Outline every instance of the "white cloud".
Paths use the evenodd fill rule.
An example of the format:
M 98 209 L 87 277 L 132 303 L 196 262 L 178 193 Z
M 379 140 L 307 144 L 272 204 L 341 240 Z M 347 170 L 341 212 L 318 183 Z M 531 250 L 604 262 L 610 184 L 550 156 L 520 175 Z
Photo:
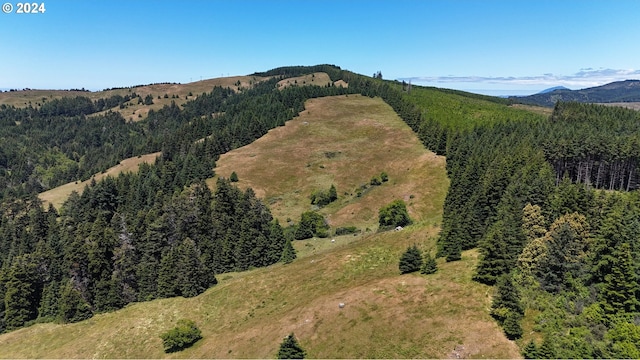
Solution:
M 577 73 L 570 75 L 555 75 L 550 73 L 534 76 L 508 77 L 457 76 L 423 76 L 404 78 L 398 80 L 410 81 L 414 83 L 437 84 L 490 84 L 494 87 L 501 85 L 511 88 L 519 86 L 528 88 L 535 87 L 543 88 L 562 85 L 569 88 L 578 89 L 603 85 L 612 82 L 631 79 L 640 79 L 640 70 L 628 69 L 608 69 L 602 68 L 598 69 L 588 68 L 582 68 Z

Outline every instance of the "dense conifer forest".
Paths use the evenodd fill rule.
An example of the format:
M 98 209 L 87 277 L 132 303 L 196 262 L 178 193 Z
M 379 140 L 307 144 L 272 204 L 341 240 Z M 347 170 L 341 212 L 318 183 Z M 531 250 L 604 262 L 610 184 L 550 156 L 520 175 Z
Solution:
M 285 67 L 254 75 L 275 77 L 237 94 L 218 87 L 181 107 L 168 106 L 137 123 L 125 122 L 119 115 L 107 112 L 88 121 L 85 115 L 102 107 L 78 97 L 56 110 L 3 108 L 0 112 L 1 138 L 0 179 L 6 187 L 2 199 L 0 231 L 0 330 L 11 330 L 33 321 L 75 321 L 137 301 L 170 296 L 195 296 L 216 283 L 216 274 L 272 264 L 290 256 L 290 238 L 251 189 L 242 192 L 225 179 L 219 180 L 212 194 L 202 180 L 212 176 L 217 156 L 254 140 L 300 113 L 307 98 L 352 93 L 382 97 L 418 135 L 428 149 L 447 157 L 447 171 L 451 181 L 445 204 L 437 255 L 453 262 L 461 258 L 463 249 L 480 248 L 481 255 L 474 280 L 496 287 L 491 313 L 509 338 L 531 340 L 521 346 L 524 356 L 536 358 L 640 358 L 640 284 L 640 208 L 638 164 L 640 113 L 619 108 L 569 102 L 556 104 L 550 117 L 514 111 L 505 100 L 440 91 L 456 97 L 458 113 L 437 111 L 437 103 L 420 96 L 420 88 L 358 75 L 330 65 L 310 67 Z M 137 174 L 125 174 L 90 185 L 81 195 L 73 194 L 60 210 L 43 208 L 34 196 L 38 191 L 100 171 L 122 158 L 162 150 L 162 156 L 153 165 L 142 165 Z M 349 88 L 308 86 L 275 90 L 278 79 L 323 71 L 334 81 L 345 80 Z M 486 106 L 496 106 L 486 121 L 460 122 Z M 32 148 L 24 145 L 35 138 Z

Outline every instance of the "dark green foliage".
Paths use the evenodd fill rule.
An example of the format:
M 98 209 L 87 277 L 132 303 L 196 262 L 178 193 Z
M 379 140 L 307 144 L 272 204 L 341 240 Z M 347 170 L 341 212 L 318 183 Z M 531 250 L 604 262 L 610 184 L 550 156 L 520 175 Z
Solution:
M 33 259 L 26 254 L 15 259 L 6 277 L 4 296 L 4 321 L 6 328 L 10 330 L 21 327 L 26 322 L 37 318 L 37 309 L 40 299 L 37 269 Z
M 550 335 L 546 335 L 541 345 L 538 350 L 537 354 L 539 359 L 557 359 L 557 352 L 556 345 L 554 341 Z
M 325 206 L 334 201 L 338 199 L 337 193 L 337 189 L 336 191 L 335 185 L 332 184 L 328 191 L 324 191 L 320 190 L 315 191 L 310 195 L 311 204 L 321 207 Z
M 538 353 L 538 348 L 536 344 L 533 340 L 530 340 L 522 351 L 522 356 L 526 359 L 537 359 L 539 358 Z
M 82 321 L 93 316 L 93 315 L 90 305 L 72 282 L 73 281 L 69 281 L 61 288 L 61 297 L 59 301 L 59 317 L 62 322 L 66 323 Z
M 382 182 L 379 177 L 375 176 L 373 177 L 372 177 L 370 181 L 370 185 L 375 186 L 381 185 L 382 183 Z
M 232 172 L 229 178 L 230 181 L 233 182 L 238 182 L 239 180 L 237 175 L 235 171 L 233 172 Z
M 604 288 L 602 294 L 603 299 L 602 306 L 605 313 L 610 314 L 633 313 L 637 311 L 640 306 L 637 295 L 640 291 L 640 287 L 638 283 L 630 247 L 628 243 L 624 243 L 614 250 L 613 256 L 612 271 L 605 276 Z
M 428 252 L 427 252 L 424 258 L 424 263 L 420 271 L 421 273 L 426 275 L 435 273 L 438 270 L 437 267 L 436 259 L 430 255 L 432 254 Z
M 303 359 L 306 357 L 306 353 L 304 349 L 300 346 L 294 334 L 292 333 L 286 337 L 280 345 L 278 352 L 277 359 Z
M 353 226 L 348 226 L 346 227 L 339 227 L 335 229 L 335 235 L 337 236 L 350 234 L 354 234 L 358 232 L 359 231 L 357 227 Z
M 322 237 L 327 237 L 329 227 L 325 220 L 323 216 L 316 212 L 310 211 L 301 214 L 301 219 L 296 230 L 293 237 L 297 240 L 307 239 L 315 236 Z
M 380 179 L 383 183 L 388 181 L 389 180 L 388 175 L 386 172 L 382 172 L 380 175 Z
M 509 312 L 503 324 L 503 328 L 506 336 L 511 340 L 518 339 L 522 337 L 523 331 L 521 326 L 521 322 L 522 316 L 512 312 Z
M 406 205 L 403 200 L 396 200 L 383 207 L 379 211 L 379 225 L 384 228 L 410 225 L 412 221 L 409 217 L 406 207 Z
M 186 319 L 182 319 L 177 322 L 176 327 L 160 335 L 163 342 L 163 348 L 166 353 L 170 353 L 180 351 L 191 346 L 196 342 L 202 338 L 201 331 L 196 325 L 194 321 Z
M 420 270 L 422 266 L 423 262 L 420 250 L 419 250 L 415 244 L 408 248 L 402 255 L 399 262 L 399 269 L 401 274 L 412 273 Z
M 284 247 L 282 251 L 281 259 L 280 261 L 286 264 L 288 264 L 292 262 L 297 257 L 296 252 L 292 245 L 290 240 L 287 239 L 285 243 Z
M 520 294 L 514 283 L 511 274 L 505 274 L 499 278 L 496 284 L 496 294 L 493 299 L 491 307 L 491 314 L 500 324 L 504 324 L 507 318 L 512 315 L 522 318 L 524 315 L 524 308 L 521 302 Z

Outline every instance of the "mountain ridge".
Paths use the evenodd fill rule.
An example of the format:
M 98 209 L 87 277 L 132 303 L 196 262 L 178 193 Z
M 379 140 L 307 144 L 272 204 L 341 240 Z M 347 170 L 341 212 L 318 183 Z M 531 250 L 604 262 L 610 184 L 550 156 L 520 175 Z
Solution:
M 631 80 L 617 81 L 599 86 L 576 90 L 551 88 L 539 93 L 527 96 L 512 96 L 508 99 L 525 104 L 536 105 L 550 107 L 554 106 L 557 101 L 574 101 L 584 103 L 605 103 L 628 102 L 636 102 L 640 101 L 640 80 Z

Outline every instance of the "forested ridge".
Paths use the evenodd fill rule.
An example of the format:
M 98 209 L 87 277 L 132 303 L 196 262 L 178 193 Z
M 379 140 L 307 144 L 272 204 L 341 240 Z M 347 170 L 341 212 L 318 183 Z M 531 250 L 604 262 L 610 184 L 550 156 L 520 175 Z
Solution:
M 140 136 L 129 153 L 162 150 L 163 156 L 152 165 L 141 165 L 139 172 L 101 181 L 70 198 L 58 212 L 50 207 L 46 212 L 32 196 L 37 186 L 5 194 L 0 232 L 2 327 L 9 330 L 35 320 L 75 321 L 135 301 L 168 296 L 194 296 L 215 283 L 215 274 L 277 263 L 289 239 L 263 203 L 249 190 L 242 192 L 223 179 L 212 194 L 202 181 L 211 176 L 218 155 L 250 142 L 302 111 L 306 98 L 351 93 L 382 97 L 418 135 L 427 148 L 447 157 L 447 171 L 451 181 L 445 203 L 438 253 L 449 261 L 459 260 L 463 250 L 478 247 L 482 254 L 474 280 L 497 287 L 491 312 L 510 338 L 519 339 L 524 356 L 541 358 L 640 357 L 639 305 L 640 198 L 638 194 L 638 112 L 588 104 L 558 103 L 549 118 L 509 107 L 507 102 L 447 92 L 449 111 L 440 111 L 432 97 L 446 93 L 433 88 L 430 96 L 421 93 L 424 89 L 357 75 L 330 65 L 310 67 L 284 67 L 255 75 L 276 77 L 238 94 L 219 87 L 180 108 L 174 105 L 149 114 L 149 118 L 139 123 L 123 123 L 130 137 Z M 326 71 L 332 81 L 345 80 L 349 88 L 305 86 L 274 90 L 279 78 Z M 25 122 L 0 112 L 8 127 Z M 5 109 L 7 114 L 20 112 L 16 109 Z
M 45 211 L 35 195 L 41 188 L 37 172 L 23 172 L 35 186 L 26 186 L 18 181 L 3 196 L 0 229 L 0 297 L 4 300 L 0 305 L 0 322 L 2 330 L 14 329 L 32 321 L 79 321 L 96 313 L 120 308 L 130 302 L 170 296 L 195 296 L 216 282 L 215 274 L 269 265 L 279 261 L 288 241 L 280 225 L 251 189 L 242 192 L 221 178 L 213 195 L 203 181 L 212 176 L 216 160 L 220 154 L 251 142 L 276 126 L 280 126 L 304 109 L 304 101 L 312 97 L 343 94 L 349 90 L 330 86 L 309 86 L 275 90 L 278 78 L 237 94 L 229 89 L 218 87 L 179 108 L 174 104 L 149 114 L 148 118 L 138 123 L 125 122 L 116 112 L 89 119 L 77 114 L 49 116 L 32 108 L 20 109 L 9 107 L 2 109 L 4 130 L 15 132 L 16 148 L 26 150 L 25 144 L 38 135 L 51 142 L 42 142 L 43 151 L 74 152 L 56 145 L 73 147 L 74 142 L 93 138 L 96 159 L 90 166 L 123 158 L 141 152 L 162 150 L 162 156 L 152 165 L 142 164 L 137 173 L 127 173 L 92 183 L 79 195 L 74 192 L 58 212 L 51 206 Z M 5 152 L 5 181 L 11 180 L 16 166 L 39 154 L 36 148 L 31 152 Z M 104 151 L 104 147 L 123 149 L 115 153 Z M 100 137 L 105 132 L 113 133 L 117 138 Z M 67 176 L 66 180 L 78 175 L 72 172 Z M 126 148 L 136 145 L 134 153 Z M 83 162 L 77 161 L 74 166 L 81 167 Z M 70 101 L 86 102 L 78 98 Z
M 498 287 L 497 299 L 508 297 L 515 299 L 510 306 L 494 302 L 492 314 L 503 327 L 507 336 L 516 339 L 523 336 L 522 321 L 528 322 L 527 346 L 522 345 L 525 357 L 559 358 L 637 358 L 640 354 L 638 307 L 640 264 L 640 199 L 638 195 L 638 132 L 640 113 L 632 110 L 579 103 L 558 103 L 549 118 L 502 122 L 460 130 L 427 120 L 419 133 L 447 156 L 447 169 L 451 182 L 444 207 L 443 222 L 439 242 L 439 254 L 451 262 L 460 259 L 462 250 L 478 247 L 482 254 L 474 279 L 490 285 L 508 282 L 509 286 Z

